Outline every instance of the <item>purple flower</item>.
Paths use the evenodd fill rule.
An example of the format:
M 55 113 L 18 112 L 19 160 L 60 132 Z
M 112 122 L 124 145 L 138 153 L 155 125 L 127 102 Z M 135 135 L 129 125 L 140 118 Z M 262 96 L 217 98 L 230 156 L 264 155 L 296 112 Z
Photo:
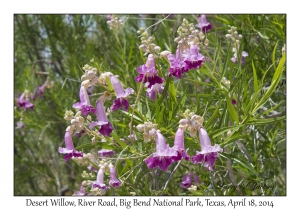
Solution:
M 244 51 L 243 50 L 241 60 L 241 64 L 242 66 L 245 62 L 245 60 L 248 55 L 248 53 Z M 232 61 L 236 64 L 238 64 L 238 60 L 237 55 L 238 54 L 234 53 L 234 57 L 231 58 Z
M 201 184 L 200 180 L 197 174 L 195 172 L 194 175 L 194 183 L 198 185 Z
M 97 178 L 96 181 L 93 182 L 92 187 L 93 188 L 99 188 L 100 192 L 101 190 L 101 195 L 102 193 L 104 194 L 109 188 L 104 182 L 104 174 L 103 167 L 100 167 L 100 168 L 97 174 Z
M 80 102 L 73 104 L 73 108 L 80 109 L 83 115 L 87 116 L 89 112 L 92 112 L 94 115 L 96 110 L 95 109 L 90 103 L 89 97 L 87 92 L 83 85 L 81 86 L 79 94 L 80 98 Z
M 17 99 L 18 107 L 20 108 L 24 106 L 25 106 L 25 102 L 24 97 L 25 97 L 25 93 L 22 93 L 20 97 Z
M 156 83 L 160 83 L 159 84 L 163 83 L 164 79 L 158 76 L 158 72 L 155 68 L 155 62 L 152 54 L 149 54 L 146 64 L 142 65 L 138 67 L 138 72 L 140 75 L 136 77 L 136 81 L 145 83 L 148 82 L 148 88 L 149 88 Z M 144 77 L 144 81 L 143 79 Z
M 170 64 L 170 67 L 168 76 L 170 77 L 172 75 L 180 79 L 181 79 L 183 73 L 187 72 L 189 69 L 185 61 L 184 56 L 184 54 L 183 56 L 179 47 L 176 51 L 176 58 L 172 53 L 168 54 L 168 60 Z
M 180 184 L 181 187 L 184 188 L 189 188 L 192 184 L 192 177 L 190 172 L 187 172 L 183 177 L 182 182 Z
M 19 108 L 24 107 L 25 110 L 29 109 L 33 109 L 34 108 L 34 104 L 31 103 L 29 97 L 26 96 L 26 100 L 25 97 L 25 93 L 22 93 L 20 97 L 17 100 L 18 106 Z M 34 97 L 33 94 L 31 94 L 31 98 L 33 101 Z
M 109 21 L 111 20 L 111 15 L 109 14 L 107 15 L 106 16 L 106 20 Z
M 79 138 L 86 134 L 86 132 L 84 128 L 83 130 L 81 130 L 77 132 L 74 133 L 74 136 L 77 138 Z
M 185 62 L 187 65 L 187 69 L 196 69 L 197 67 L 201 67 L 205 60 L 205 57 L 201 54 L 198 51 L 198 47 L 196 45 L 192 45 L 191 44 L 190 49 L 185 50 L 187 51 L 184 56 L 186 57 Z
M 196 26 L 200 28 L 201 28 L 202 32 L 204 33 L 208 32 L 208 31 L 213 29 L 213 25 L 207 21 L 206 16 L 207 15 L 200 15 L 202 16 L 198 18 L 198 24 L 194 25 Z
M 162 170 L 167 171 L 172 162 L 172 158 L 176 156 L 177 156 L 177 151 L 169 147 L 169 145 L 167 145 L 165 139 L 161 133 L 157 131 L 156 136 L 156 151 L 152 156 L 152 157 L 147 158 L 145 161 L 148 167 L 148 168 L 152 169 L 156 167 L 158 167 Z
M 134 90 L 131 88 L 124 89 L 121 84 L 120 82 L 115 76 L 111 75 L 110 78 L 110 80 L 114 88 L 116 95 L 117 98 L 118 99 L 114 100 L 112 107 L 111 105 L 111 110 L 114 111 L 121 108 L 122 105 L 123 109 L 123 110 L 128 111 L 129 105 L 128 101 L 124 98 L 134 93 Z
M 64 158 L 65 161 L 68 161 L 70 158 L 75 157 L 83 157 L 83 153 L 81 152 L 76 151 L 74 147 L 71 135 L 72 134 L 68 131 L 66 131 L 65 136 L 65 140 L 64 138 L 65 142 L 66 148 L 63 148 L 59 147 L 59 153 L 66 154 Z
M 45 87 L 46 87 L 46 83 L 43 84 L 43 85 L 38 88 L 37 95 L 41 97 L 43 96 Z
M 182 128 L 178 128 L 177 132 L 176 132 L 174 141 L 174 145 L 172 149 L 176 150 L 177 152 L 177 154 L 174 158 L 173 156 L 173 161 L 178 161 L 182 159 L 183 158 L 188 161 L 190 158 L 190 157 L 186 152 L 184 146 L 184 132 Z
M 118 188 L 121 184 L 121 182 L 117 179 L 116 175 L 116 171 L 115 167 L 111 164 L 109 165 L 110 171 L 110 178 L 109 185 L 110 185 L 115 188 Z
M 99 151 L 98 150 L 98 155 L 104 157 L 112 156 L 116 153 L 112 150 L 103 149 Z
M 98 171 L 94 166 L 90 164 L 87 168 L 89 168 L 87 169 L 93 172 L 97 172 Z
M 20 122 L 17 122 L 17 127 L 15 128 L 20 129 L 24 129 L 25 127 L 24 123 L 22 121 L 18 121 Z
M 237 103 L 235 99 L 232 99 L 232 105 L 236 105 L 236 103 Z
M 165 85 L 161 84 L 155 83 L 157 84 L 152 85 L 150 89 L 149 87 L 146 91 L 147 92 L 146 95 L 153 101 L 155 101 L 157 96 L 157 93 L 161 94 L 163 92 L 164 86 Z
M 196 155 L 192 157 L 192 162 L 195 164 L 199 164 L 203 162 L 204 162 L 204 168 L 205 166 L 208 170 L 213 171 L 215 162 L 218 156 L 218 152 L 222 152 L 224 150 L 218 145 L 211 146 L 211 142 L 209 137 L 206 131 L 203 127 L 200 127 L 199 132 L 199 138 L 201 146 L 201 151 L 196 153 Z
M 86 196 L 89 195 L 85 192 L 85 188 L 82 186 L 81 186 L 79 191 L 76 192 L 76 195 L 79 196 Z
M 101 100 L 98 100 L 96 106 L 96 110 L 97 122 L 94 122 L 94 121 L 90 123 L 89 128 L 92 129 L 96 126 L 98 126 L 100 127 L 99 131 L 102 135 L 106 136 L 110 136 L 113 129 L 113 128 L 110 122 L 109 122 L 105 112 L 104 107 Z
M 87 91 L 88 95 L 92 95 L 93 90 L 95 86 L 93 85 L 91 86 L 87 89 Z

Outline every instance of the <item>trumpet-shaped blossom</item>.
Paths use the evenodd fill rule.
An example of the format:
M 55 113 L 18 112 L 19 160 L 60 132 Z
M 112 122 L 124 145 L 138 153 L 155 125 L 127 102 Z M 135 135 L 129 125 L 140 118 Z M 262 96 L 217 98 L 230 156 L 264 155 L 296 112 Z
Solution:
M 245 62 L 245 60 L 248 55 L 248 53 L 244 51 L 242 53 L 241 60 L 241 64 L 242 66 Z M 232 61 L 236 64 L 238 64 L 238 60 L 237 55 L 238 54 L 234 53 L 234 57 L 231 58 Z
M 116 153 L 112 150 L 102 149 L 103 150 L 99 150 L 98 153 L 99 156 L 104 157 L 112 156 Z
M 101 194 L 101 195 L 105 193 L 109 188 L 104 182 L 104 172 L 103 167 L 100 167 L 100 168 L 97 174 L 97 178 L 96 181 L 93 182 L 92 187 L 93 189 L 98 188 L 99 190 L 99 194 Z
M 186 152 L 184 146 L 184 132 L 182 128 L 178 128 L 177 133 L 176 131 L 175 137 L 173 149 L 177 151 L 177 156 L 173 157 L 173 161 L 178 161 L 182 159 L 183 158 L 188 161 L 190 158 L 188 154 Z
M 83 115 L 87 116 L 89 112 L 92 112 L 94 115 L 96 110 L 95 109 L 90 103 L 89 97 L 87 92 L 83 85 L 81 86 L 79 94 L 80 98 L 80 102 L 73 104 L 73 108 L 80 109 Z
M 121 108 L 121 105 L 125 111 L 128 111 L 129 105 L 129 104 L 125 97 L 129 96 L 129 95 L 134 93 L 134 90 L 131 88 L 124 89 L 121 84 L 120 82 L 115 76 L 111 75 L 110 78 L 110 80 L 112 84 L 116 94 L 117 99 L 115 100 L 114 101 L 112 107 L 111 105 L 111 110 L 113 111 Z
M 21 95 L 17 100 L 18 106 L 19 108 L 24 107 L 25 110 L 29 109 L 33 109 L 34 108 L 34 104 L 32 104 L 28 96 L 31 93 L 26 93 L 26 90 L 25 92 L 21 94 Z M 33 101 L 34 97 L 33 94 L 31 94 L 31 98 Z
M 42 97 L 44 93 L 44 90 L 47 85 L 47 83 L 44 83 L 43 85 L 38 88 L 37 93 L 38 96 Z
M 68 161 L 70 158 L 75 157 L 83 157 L 83 153 L 75 150 L 73 142 L 71 135 L 72 134 L 68 131 L 66 131 L 64 141 L 65 139 L 65 143 L 66 147 L 65 148 L 59 147 L 59 153 L 66 154 L 64 158 L 65 161 Z
M 202 16 L 198 18 L 198 24 L 194 25 L 196 26 L 200 28 L 201 28 L 202 32 L 204 33 L 208 32 L 208 31 L 213 29 L 213 25 L 209 22 L 207 21 L 206 16 L 207 15 L 200 15 Z
M 186 189 L 190 187 L 192 184 L 192 177 L 190 172 L 188 172 L 183 176 L 182 183 L 181 181 L 180 185 L 182 188 L 186 188 Z
M 136 81 L 145 83 L 148 82 L 148 88 L 149 88 L 156 83 L 160 84 L 163 83 L 164 79 L 158 76 L 158 72 L 155 68 L 155 62 L 152 54 L 149 54 L 146 64 L 142 65 L 138 67 L 138 72 L 140 75 L 136 77 Z
M 158 167 L 162 170 L 167 171 L 169 166 L 170 166 L 174 157 L 177 156 L 177 151 L 169 147 L 169 145 L 167 145 L 165 139 L 161 133 L 157 131 L 156 134 L 156 151 L 152 156 L 152 157 L 147 158 L 145 161 L 148 167 L 148 168 L 152 169 Z
M 109 165 L 110 171 L 110 178 L 109 185 L 110 185 L 114 188 L 118 188 L 121 184 L 121 182 L 117 179 L 116 175 L 116 171 L 115 167 L 111 164 Z
M 190 49 L 186 49 L 186 52 L 184 56 L 186 57 L 185 60 L 184 60 L 187 66 L 187 69 L 196 69 L 197 67 L 201 67 L 205 60 L 205 57 L 201 54 L 199 53 L 198 48 L 196 45 L 192 45 L 191 44 Z
M 187 72 L 189 69 L 185 61 L 184 56 L 184 54 L 183 56 L 179 47 L 176 51 L 176 58 L 172 53 L 168 54 L 168 60 L 170 64 L 170 67 L 168 76 L 170 77 L 171 75 L 176 77 L 180 79 L 181 79 L 183 73 Z
M 90 123 L 89 128 L 92 129 L 96 126 L 98 126 L 100 127 L 99 131 L 102 135 L 106 136 L 110 136 L 113 129 L 113 128 L 106 115 L 103 104 L 101 100 L 98 100 L 96 106 L 96 110 L 97 122 L 94 122 L 94 121 Z
M 157 84 L 152 85 L 150 89 L 149 87 L 146 91 L 146 95 L 153 101 L 155 101 L 158 93 L 161 94 L 163 92 L 164 86 L 165 85 L 161 84 L 155 83 Z
M 201 151 L 196 153 L 196 155 L 192 157 L 192 162 L 195 164 L 202 164 L 200 163 L 204 162 L 204 168 L 205 166 L 208 170 L 213 171 L 214 169 L 214 165 L 218 156 L 218 152 L 222 152 L 224 150 L 217 144 L 213 146 L 212 147 L 210 139 L 206 131 L 203 127 L 200 127 L 199 132 L 199 138 L 201 146 Z

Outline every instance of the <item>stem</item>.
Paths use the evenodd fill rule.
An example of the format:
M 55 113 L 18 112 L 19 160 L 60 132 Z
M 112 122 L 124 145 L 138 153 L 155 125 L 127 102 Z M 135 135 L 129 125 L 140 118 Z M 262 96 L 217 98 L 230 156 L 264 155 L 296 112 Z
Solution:
M 130 138 L 133 143 L 133 137 L 132 133 L 133 135 L 132 127 L 133 119 L 133 115 L 135 111 L 137 105 L 141 92 L 144 85 L 145 73 L 142 79 L 140 87 L 135 101 L 134 105 L 132 109 L 130 124 L 129 123 L 130 129 Z

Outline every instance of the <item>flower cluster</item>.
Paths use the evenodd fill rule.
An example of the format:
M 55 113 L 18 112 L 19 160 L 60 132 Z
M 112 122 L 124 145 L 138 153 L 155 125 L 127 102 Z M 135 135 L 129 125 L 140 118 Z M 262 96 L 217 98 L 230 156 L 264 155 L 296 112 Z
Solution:
M 203 117 L 200 116 L 195 114 L 194 112 L 190 112 L 190 111 L 188 108 L 184 113 L 185 119 L 181 119 L 179 122 L 180 125 L 178 126 L 180 127 L 184 130 L 186 130 L 186 129 L 190 132 L 190 136 L 193 137 L 195 137 L 198 129 L 201 127 L 204 120 Z
M 47 78 L 47 79 L 43 85 L 39 87 L 38 88 L 37 95 L 40 97 L 42 97 L 44 93 L 46 87 L 47 88 L 49 89 L 53 87 L 54 83 L 54 82 L 49 80 L 49 78 Z
M 122 27 L 123 25 L 123 21 L 116 16 L 116 15 L 112 15 L 108 17 L 107 15 L 106 18 L 108 19 L 107 23 L 110 27 L 110 29 L 118 29 Z
M 180 35 L 173 40 L 177 43 L 178 43 L 178 46 L 182 51 L 188 48 L 192 45 L 196 45 L 199 49 L 205 48 L 209 45 L 209 41 L 205 35 L 204 36 L 203 32 L 196 29 L 193 23 L 189 23 L 186 19 L 183 19 L 183 21 L 182 25 L 178 28 L 177 33 Z
M 160 52 L 161 48 L 154 43 L 152 42 L 156 39 L 152 36 L 149 36 L 148 32 L 143 29 L 144 28 L 138 28 L 140 29 L 136 32 L 139 34 L 141 34 L 141 43 L 142 43 L 139 47 L 145 54 L 143 55 L 151 54 L 155 55 Z
M 184 114 L 186 118 L 181 120 L 180 120 L 178 129 L 175 135 L 174 142 L 174 146 L 170 147 L 166 142 L 164 137 L 159 130 L 154 129 L 149 126 L 146 130 L 144 125 L 139 125 L 138 128 L 139 131 L 147 131 L 146 136 L 150 134 L 156 138 L 156 151 L 149 157 L 145 161 L 148 167 L 148 168 L 152 169 L 157 167 L 164 171 L 168 171 L 168 167 L 174 162 L 181 161 L 179 160 L 185 159 L 186 161 L 190 161 L 194 164 L 198 164 L 203 163 L 204 167 L 208 169 L 209 171 L 213 171 L 216 160 L 218 156 L 218 152 L 222 152 L 223 150 L 218 144 L 212 146 L 208 135 L 206 131 L 202 125 L 203 121 L 203 117 L 195 114 L 188 109 Z M 198 130 L 199 135 L 199 139 L 201 147 L 201 151 L 196 153 L 191 159 L 184 147 L 184 131 L 188 128 L 192 137 L 196 136 Z M 183 178 L 183 182 L 181 184 L 182 187 L 187 188 L 191 187 L 192 181 L 191 174 L 187 173 Z M 197 175 L 194 178 L 196 183 L 201 184 Z
M 155 60 L 153 55 L 151 54 L 149 54 L 146 63 L 143 65 L 139 66 L 137 70 L 138 70 L 139 76 L 136 77 L 136 81 L 139 82 L 143 82 L 147 88 L 146 92 L 148 93 L 146 94 L 151 100 L 155 101 L 158 93 L 161 94 L 164 88 L 164 85 L 162 84 L 164 81 L 164 79 L 158 76 L 158 70 L 155 69 Z
M 144 141 L 148 142 L 149 141 L 156 136 L 157 126 L 158 126 L 157 124 L 153 124 L 150 122 L 145 122 L 144 124 L 140 124 L 136 126 L 136 128 L 139 132 L 143 132 Z
M 161 55 L 165 56 L 166 54 L 168 60 L 170 64 L 170 67 L 168 76 L 173 76 L 181 79 L 182 75 L 192 69 L 196 69 L 199 67 L 201 67 L 205 60 L 204 56 L 199 53 L 199 47 L 203 46 L 202 41 L 205 37 L 202 32 L 195 30 L 194 25 L 189 23 L 185 18 L 182 24 L 177 31 L 180 37 L 176 37 L 175 40 L 178 44 L 176 52 L 176 55 L 164 51 L 164 54 Z M 208 38 L 204 42 L 205 46 L 209 45 L 208 44 Z
M 240 39 L 242 39 L 242 35 L 237 33 L 237 28 L 233 26 L 227 31 L 231 34 L 226 34 L 226 38 L 232 40 L 233 44 L 233 46 L 232 50 L 234 54 L 232 58 L 230 59 L 236 64 L 238 64 L 238 57 L 237 53 L 239 52 L 240 46 Z M 241 64 L 242 66 L 245 62 L 245 60 L 248 55 L 248 53 L 244 51 L 243 51 L 241 55 Z
M 34 107 L 34 104 L 31 103 L 30 98 L 33 100 L 34 100 L 34 96 L 29 90 L 25 90 L 17 100 L 18 106 L 19 108 L 24 107 L 24 110 L 31 109 L 35 108 Z

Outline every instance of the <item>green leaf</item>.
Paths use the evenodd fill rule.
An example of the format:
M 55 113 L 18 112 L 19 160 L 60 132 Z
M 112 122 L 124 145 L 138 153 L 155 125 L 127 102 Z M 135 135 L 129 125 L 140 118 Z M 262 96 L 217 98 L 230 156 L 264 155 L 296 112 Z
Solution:
M 228 159 L 229 159 L 233 162 L 234 161 L 241 165 L 242 166 L 248 169 L 251 173 L 257 177 L 258 177 L 258 172 L 257 172 L 252 164 L 245 161 L 239 158 L 238 157 L 231 154 L 223 153 L 219 153 L 221 157 Z
M 261 98 L 261 99 L 256 105 L 252 111 L 252 114 L 254 114 L 261 106 L 265 104 L 275 90 L 279 83 L 281 79 L 282 73 L 284 69 L 284 67 L 286 56 L 284 55 L 280 60 L 279 65 L 277 67 L 272 79 L 271 85 L 270 86 L 266 92 Z
M 256 94 L 259 90 L 258 84 L 257 75 L 254 63 L 252 60 L 253 77 L 254 81 L 254 88 Z
M 238 116 L 234 107 L 232 104 L 232 102 L 231 98 L 227 95 L 226 96 L 227 106 L 231 117 L 232 119 L 232 120 L 236 122 L 236 125 L 240 124 L 239 123 L 239 121 Z

